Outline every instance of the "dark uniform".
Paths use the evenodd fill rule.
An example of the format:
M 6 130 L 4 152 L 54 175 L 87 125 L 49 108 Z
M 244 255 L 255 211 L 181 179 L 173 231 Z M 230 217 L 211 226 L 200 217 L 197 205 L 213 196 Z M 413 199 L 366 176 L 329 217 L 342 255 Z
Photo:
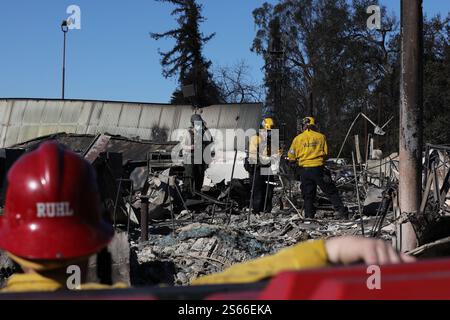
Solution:
M 206 170 L 208 166 L 203 156 L 204 151 L 213 141 L 212 137 L 209 131 L 200 115 L 193 115 L 191 119 L 192 126 L 188 130 L 183 143 L 183 150 L 185 162 L 184 165 L 184 183 L 187 187 L 187 191 L 194 195 L 195 191 L 200 192 L 202 188 Z M 200 158 L 196 158 L 196 154 L 202 157 Z

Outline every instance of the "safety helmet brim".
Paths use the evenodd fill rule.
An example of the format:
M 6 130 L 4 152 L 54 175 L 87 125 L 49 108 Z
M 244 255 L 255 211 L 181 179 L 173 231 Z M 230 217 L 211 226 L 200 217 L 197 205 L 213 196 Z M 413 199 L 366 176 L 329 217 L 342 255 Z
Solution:
M 315 125 L 316 123 L 315 118 L 313 117 L 305 117 L 302 122 L 304 126 L 305 125 Z
M 66 217 L 55 219 L 50 226 L 48 223 L 36 221 L 32 223 L 28 223 L 12 228 L 4 217 L 0 217 L 0 248 L 19 257 L 31 260 L 62 260 L 71 259 L 96 253 L 108 245 L 114 235 L 114 231 L 112 225 L 102 220 L 95 226 L 73 217 Z

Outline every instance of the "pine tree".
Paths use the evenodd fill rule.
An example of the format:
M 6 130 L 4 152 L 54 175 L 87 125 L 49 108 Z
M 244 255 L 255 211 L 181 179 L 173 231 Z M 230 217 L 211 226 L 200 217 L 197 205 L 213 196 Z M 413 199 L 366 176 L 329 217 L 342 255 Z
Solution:
M 211 61 L 207 60 L 202 54 L 204 45 L 214 37 L 215 33 L 205 36 L 200 32 L 200 25 L 205 19 L 201 14 L 202 6 L 197 4 L 195 0 L 158 0 L 156 1 L 171 3 L 177 7 L 170 13 L 177 18 L 178 28 L 162 33 L 151 33 L 153 39 L 158 40 L 162 38 L 173 38 L 175 41 L 175 45 L 172 50 L 165 52 L 160 52 L 161 58 L 161 64 L 163 68 L 163 76 L 167 78 L 178 76 L 179 86 L 172 95 L 171 103 L 178 104 L 186 104 L 192 102 L 201 107 L 223 102 L 222 101 L 220 91 L 215 83 L 209 70 L 211 66 Z M 192 100 L 183 96 L 182 87 L 193 84 L 196 92 L 196 97 Z

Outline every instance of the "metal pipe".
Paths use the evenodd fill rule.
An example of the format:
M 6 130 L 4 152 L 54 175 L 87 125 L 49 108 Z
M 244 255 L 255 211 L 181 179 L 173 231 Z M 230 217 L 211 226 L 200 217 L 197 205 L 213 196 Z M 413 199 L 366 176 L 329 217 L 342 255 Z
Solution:
M 232 182 L 234 177 L 235 167 L 237 159 L 237 147 L 235 144 L 235 150 L 233 164 L 230 181 L 230 185 L 227 197 L 227 205 L 230 204 L 230 200 L 232 189 Z M 231 203 L 229 210 L 228 217 L 229 221 L 231 219 L 232 209 L 233 207 Z
M 361 113 L 361 117 L 362 116 L 375 127 L 377 127 L 377 124 L 376 124 L 369 118 L 363 113 Z M 367 109 L 367 102 L 366 104 L 366 111 Z
M 285 186 L 282 179 L 281 175 L 278 174 L 278 177 L 282 187 L 284 197 L 289 203 L 292 207 L 297 213 L 301 219 L 304 219 L 304 216 L 302 215 L 303 209 L 302 207 L 302 212 L 299 211 L 294 204 L 290 199 L 290 194 L 287 194 L 285 188 Z M 290 189 L 289 191 L 291 191 L 291 182 L 289 183 Z
M 422 0 L 401 0 L 401 70 L 400 93 L 400 125 L 399 158 L 399 205 L 402 215 L 418 214 L 421 202 L 422 170 L 423 120 L 423 67 L 422 63 L 423 53 L 423 23 Z M 401 251 L 409 251 L 417 247 L 417 238 L 411 222 L 401 223 Z
M 174 210 L 173 205 L 172 198 L 170 190 L 170 180 L 171 178 L 172 177 L 168 176 L 167 185 L 167 192 L 170 205 L 170 209 L 172 226 L 172 236 L 175 232 L 175 221 Z
M 430 159 L 430 147 L 427 143 L 425 150 L 425 163 L 423 185 L 423 190 L 425 190 L 428 179 Z
M 233 140 L 234 148 L 234 152 L 235 150 L 234 157 L 232 171 L 230 181 L 230 185 L 227 197 L 227 206 L 230 202 L 230 200 L 232 189 L 232 182 L 234 177 L 235 167 L 237 159 L 238 148 L 237 144 L 236 131 L 238 126 L 238 122 L 241 116 L 237 116 L 235 120 L 236 124 L 235 123 L 234 134 L 234 142 Z M 227 219 L 227 223 L 231 223 L 232 205 L 231 203 L 228 216 L 226 212 Z M 215 209 L 215 205 L 214 207 L 214 211 L 213 215 L 214 217 Z
M 254 195 L 255 181 L 257 166 L 258 165 L 254 164 L 253 175 L 252 184 L 250 200 L 249 208 L 248 221 L 248 225 L 250 225 L 251 221 L 251 216 L 253 208 L 253 201 Z
M 127 179 L 126 180 L 127 182 L 128 180 L 130 184 L 129 195 L 129 204 L 128 211 L 127 228 L 127 234 L 129 237 L 130 225 L 131 216 L 132 204 L 132 199 L 134 191 L 133 190 L 133 183 L 131 180 Z
M 394 119 L 394 116 L 393 116 L 380 128 L 383 129 Z
M 354 152 L 352 152 L 352 158 L 353 168 L 355 179 L 355 185 L 357 198 L 358 208 L 358 212 L 360 216 L 361 224 L 362 234 L 364 237 L 364 223 L 362 215 L 360 199 L 359 194 L 358 179 L 355 177 L 357 177 L 356 166 L 355 161 Z
M 378 237 L 380 234 L 383 227 L 383 223 L 388 211 L 392 204 L 393 200 L 392 196 L 395 190 L 391 187 L 389 188 L 383 192 L 383 197 L 377 212 L 377 217 L 378 221 L 376 223 L 373 227 L 372 232 L 372 237 Z
M 267 206 L 268 195 L 270 184 L 270 174 L 267 175 L 267 176 L 265 197 L 263 211 L 265 214 Z
M 338 153 L 337 158 L 338 160 L 342 152 L 348 138 L 352 129 L 356 122 L 359 118 L 361 115 L 361 113 L 359 113 L 354 120 L 350 126 L 348 130 L 345 138 Z
M 119 196 L 121 192 L 121 189 L 122 179 L 119 179 L 119 184 L 117 192 L 114 206 L 113 221 L 114 228 L 116 228 L 116 224 L 117 208 Z
M 431 144 L 427 144 L 427 148 L 431 149 L 435 149 L 445 151 L 450 151 L 450 146 L 436 145 Z
M 180 190 L 179 189 L 177 184 L 175 180 L 174 188 L 175 187 L 177 193 L 180 198 L 184 208 L 188 213 L 191 213 L 191 218 L 193 222 L 194 218 L 193 213 L 189 210 L 183 197 Z
M 303 212 L 300 212 L 289 198 L 288 196 L 285 196 L 285 198 L 296 212 L 302 220 L 303 218 L 304 220 L 304 217 L 302 213 Z
M 144 242 L 148 241 L 148 216 L 149 202 L 149 198 L 146 196 L 142 196 L 140 197 L 141 203 L 141 222 L 141 237 L 139 241 Z
M 62 78 L 62 100 L 66 99 L 65 98 L 65 74 L 66 56 L 66 42 L 67 34 L 68 30 L 67 21 L 63 21 L 61 28 L 64 35 L 63 54 L 63 59 Z

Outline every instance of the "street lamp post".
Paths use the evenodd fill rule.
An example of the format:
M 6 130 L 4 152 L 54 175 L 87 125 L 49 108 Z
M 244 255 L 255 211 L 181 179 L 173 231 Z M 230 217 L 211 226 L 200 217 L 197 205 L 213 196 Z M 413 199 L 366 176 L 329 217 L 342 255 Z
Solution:
M 65 97 L 65 71 L 66 51 L 66 38 L 68 30 L 68 25 L 67 20 L 64 20 L 61 25 L 61 29 L 64 35 L 63 55 L 63 59 L 62 76 L 62 98 L 64 101 Z

